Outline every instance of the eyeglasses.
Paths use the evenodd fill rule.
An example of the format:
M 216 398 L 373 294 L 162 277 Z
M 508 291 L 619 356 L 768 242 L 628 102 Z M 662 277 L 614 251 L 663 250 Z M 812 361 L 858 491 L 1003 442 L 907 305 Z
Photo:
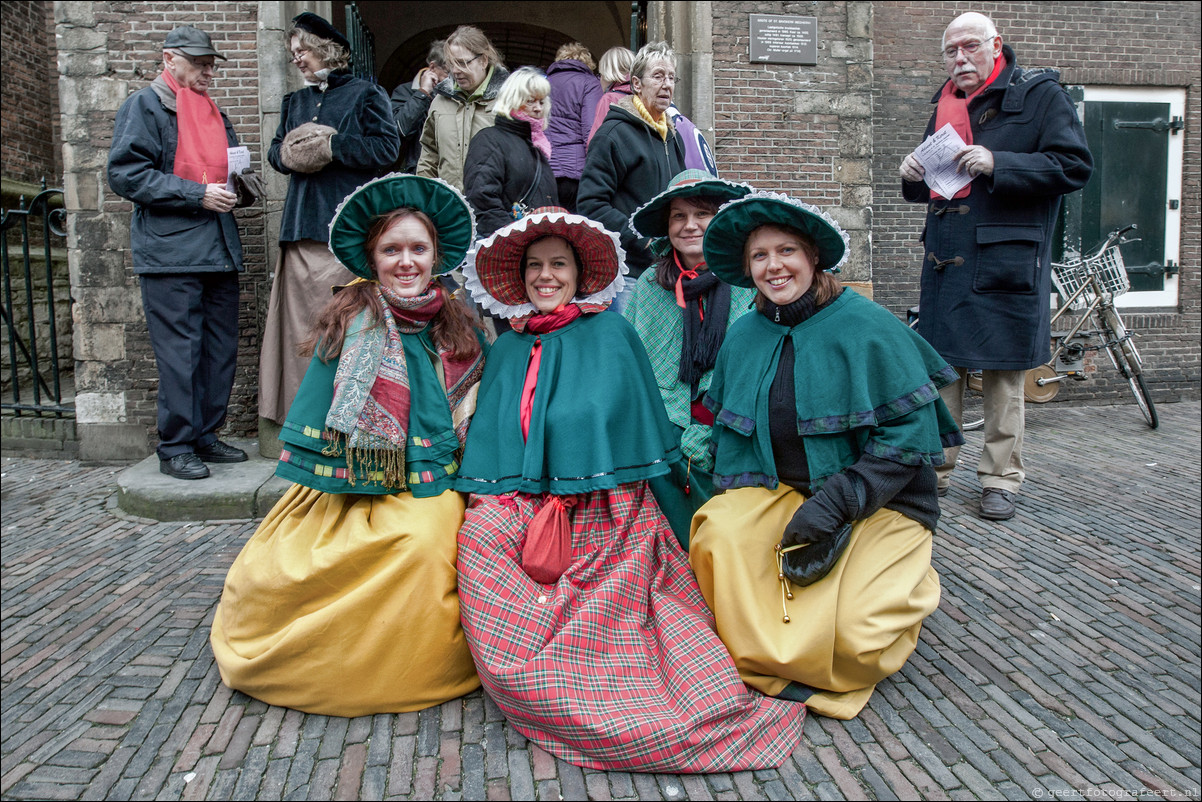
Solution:
M 175 52 L 176 56 L 185 60 L 196 69 L 202 72 L 207 71 L 217 72 L 219 69 L 214 57 L 208 57 L 209 61 L 200 62 L 195 58 L 181 52 Z
M 448 68 L 452 70 L 466 70 L 469 66 L 482 57 L 483 54 L 477 54 L 472 58 L 464 62 L 461 62 L 452 60 L 448 60 L 447 63 Z
M 303 50 L 298 50 L 291 53 L 291 62 L 298 63 L 310 54 L 310 50 L 302 49 Z
M 944 49 L 942 53 L 943 57 L 946 61 L 953 61 L 957 56 L 958 52 L 962 52 L 967 56 L 972 56 L 983 46 L 988 43 L 985 41 L 975 41 L 956 46 L 951 46 Z
M 657 85 L 672 83 L 674 86 L 678 78 L 675 73 L 662 73 L 655 72 L 644 75 L 640 80 L 640 82 Z

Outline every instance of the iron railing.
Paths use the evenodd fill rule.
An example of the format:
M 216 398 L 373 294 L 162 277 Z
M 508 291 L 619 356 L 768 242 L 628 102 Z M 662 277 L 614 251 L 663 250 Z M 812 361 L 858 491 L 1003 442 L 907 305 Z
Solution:
M 356 2 L 347 2 L 345 9 L 345 21 L 346 35 L 350 43 L 352 60 L 351 69 L 354 75 L 376 83 L 374 47 L 374 37 L 364 22 Z
M 74 405 L 63 401 L 62 375 L 58 350 L 58 322 L 55 306 L 55 280 L 52 248 L 65 238 L 65 212 L 61 205 L 62 189 L 48 188 L 43 187 L 26 208 L 23 195 L 17 209 L 4 210 L 0 223 L 0 256 L 3 272 L 3 318 L 7 340 L 4 374 L 10 385 L 11 401 L 5 399 L 0 406 L 18 416 L 24 413 L 61 417 L 74 415 Z M 19 232 L 21 254 L 18 274 L 14 274 L 10 258 L 9 231 Z M 44 276 L 35 276 L 33 248 L 40 246 Z M 23 384 L 31 391 L 32 402 L 22 399 Z M 31 233 L 40 229 L 40 243 L 32 243 Z M 31 219 L 41 220 L 36 228 L 31 229 Z M 22 293 L 25 299 L 16 301 L 13 295 Z M 51 201 L 61 199 L 53 209 Z

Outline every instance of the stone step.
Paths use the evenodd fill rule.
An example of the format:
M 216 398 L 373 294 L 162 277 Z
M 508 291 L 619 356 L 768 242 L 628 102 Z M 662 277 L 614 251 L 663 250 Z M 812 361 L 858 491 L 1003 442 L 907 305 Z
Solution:
M 161 473 L 157 455 L 151 455 L 121 472 L 117 478 L 117 506 L 129 515 L 161 521 L 194 521 L 262 518 L 292 484 L 274 475 L 276 460 L 261 457 L 255 440 L 227 440 L 230 444 L 246 450 L 250 458 L 245 462 L 229 464 L 208 464 L 212 475 L 201 480 L 180 480 Z

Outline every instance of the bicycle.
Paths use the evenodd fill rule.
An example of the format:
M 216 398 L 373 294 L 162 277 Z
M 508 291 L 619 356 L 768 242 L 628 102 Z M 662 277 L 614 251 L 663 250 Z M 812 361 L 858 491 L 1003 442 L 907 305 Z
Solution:
M 1158 416 L 1143 376 L 1143 364 L 1133 339 L 1136 335 L 1128 330 L 1114 304 L 1114 299 L 1129 290 L 1130 284 L 1119 245 L 1137 240 L 1122 237 L 1137 227 L 1133 224 L 1112 231 L 1101 244 L 1083 258 L 1074 255 L 1069 261 L 1051 264 L 1053 283 L 1062 302 L 1051 318 L 1052 327 L 1070 310 L 1080 315 L 1075 324 L 1065 332 L 1054 333 L 1054 347 L 1048 363 L 1028 371 L 1025 390 L 1027 400 L 1037 403 L 1053 400 L 1066 377 L 1081 382 L 1087 378 L 1084 368 L 1085 353 L 1092 351 L 1105 350 L 1114 366 L 1127 381 L 1145 420 L 1152 429 L 1158 428 Z M 1100 345 L 1087 346 L 1080 341 L 1096 337 Z M 1087 331 L 1083 327 L 1092 318 L 1095 328 Z
M 967 372 L 964 393 L 962 403 L 962 422 L 960 427 L 962 431 L 972 431 L 983 428 L 984 424 L 982 386 L 980 370 L 971 370 Z M 920 308 L 916 306 L 907 309 L 907 325 L 912 329 L 917 329 Z

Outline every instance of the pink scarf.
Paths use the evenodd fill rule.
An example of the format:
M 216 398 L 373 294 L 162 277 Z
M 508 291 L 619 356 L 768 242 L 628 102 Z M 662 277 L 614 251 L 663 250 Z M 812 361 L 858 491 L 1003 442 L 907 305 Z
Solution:
M 968 146 L 973 144 L 972 130 L 967 108 L 970 102 L 993 83 L 998 77 L 1006 64 L 1006 59 L 1003 54 L 996 59 L 994 68 L 987 80 L 971 94 L 960 97 L 953 81 L 949 79 L 944 86 L 938 102 L 934 130 L 939 131 L 945 124 L 950 124 Z M 954 198 L 967 197 L 971 191 L 971 182 L 955 194 Z M 934 199 L 942 199 L 941 195 L 932 190 L 930 196 Z
M 520 109 L 511 113 L 511 118 L 528 122 L 531 129 L 531 142 L 549 161 L 551 154 L 551 145 L 545 133 L 546 121 L 540 117 L 535 117 Z
M 224 122 L 215 103 L 207 94 L 183 89 L 168 70 L 163 70 L 162 75 L 167 85 L 175 93 L 177 109 L 178 138 L 173 173 L 182 178 L 204 184 L 216 183 L 225 184 L 228 178 L 227 171 L 228 167 L 227 152 L 228 142 Z

